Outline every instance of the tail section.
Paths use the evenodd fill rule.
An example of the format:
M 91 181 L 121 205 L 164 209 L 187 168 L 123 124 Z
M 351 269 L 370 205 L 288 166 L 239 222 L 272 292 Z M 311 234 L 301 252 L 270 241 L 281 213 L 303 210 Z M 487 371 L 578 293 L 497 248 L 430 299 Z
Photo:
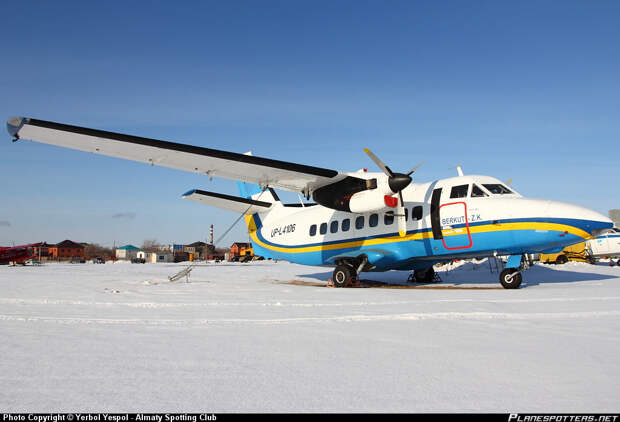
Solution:
M 237 182 L 238 189 L 241 197 L 255 201 L 264 201 L 273 204 L 267 209 L 256 209 L 252 214 L 245 217 L 247 229 L 250 234 L 258 230 L 262 225 L 262 219 L 271 211 L 275 208 L 282 206 L 281 202 L 275 191 L 271 187 L 263 190 L 257 185 L 250 184 L 243 182 Z
M 257 185 L 247 183 L 243 182 L 237 182 L 239 193 L 241 197 L 248 199 L 270 202 L 276 205 L 281 202 L 275 191 L 271 188 L 267 188 L 263 190 Z

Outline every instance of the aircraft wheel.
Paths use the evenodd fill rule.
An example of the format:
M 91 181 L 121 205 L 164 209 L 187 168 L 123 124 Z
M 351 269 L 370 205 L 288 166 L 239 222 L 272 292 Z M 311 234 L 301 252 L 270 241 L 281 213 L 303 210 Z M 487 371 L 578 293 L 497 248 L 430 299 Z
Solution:
M 355 271 L 351 267 L 344 265 L 338 265 L 335 269 L 333 273 L 332 281 L 333 281 L 335 287 L 345 287 L 348 282 L 354 277 Z
M 415 281 L 422 283 L 430 283 L 434 281 L 435 272 L 432 266 L 428 268 L 423 270 L 417 270 L 414 272 L 415 276 Z
M 568 258 L 564 255 L 560 255 L 556 258 L 555 263 L 558 264 L 564 264 L 568 262 Z
M 500 274 L 500 282 L 505 289 L 518 289 L 522 282 L 522 276 L 520 272 L 515 268 L 508 268 L 503 270 Z

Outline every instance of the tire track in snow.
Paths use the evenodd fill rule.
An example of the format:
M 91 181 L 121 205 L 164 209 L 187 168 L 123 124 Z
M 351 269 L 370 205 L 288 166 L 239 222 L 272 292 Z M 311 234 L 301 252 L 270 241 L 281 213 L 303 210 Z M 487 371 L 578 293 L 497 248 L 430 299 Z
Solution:
M 123 307 L 152 309 L 163 308 L 206 307 L 222 307 L 226 306 L 237 307 L 326 307 L 361 306 L 404 305 L 413 304 L 446 303 L 476 302 L 483 303 L 530 303 L 563 302 L 604 301 L 620 300 L 620 296 L 605 296 L 603 297 L 552 298 L 500 299 L 469 298 L 455 299 L 445 299 L 398 301 L 369 301 L 321 303 L 315 303 L 259 302 L 223 302 L 187 303 L 179 302 L 175 303 L 153 302 L 100 302 L 57 299 L 58 300 L 42 299 L 0 298 L 0 304 L 15 305 L 41 305 L 64 306 L 76 306 Z
M 359 315 L 337 316 L 261 319 L 226 318 L 218 319 L 149 319 L 131 318 L 123 319 L 101 318 L 40 317 L 16 315 L 0 315 L 0 321 L 57 323 L 69 325 L 78 324 L 123 325 L 164 326 L 185 326 L 194 327 L 198 326 L 239 324 L 256 325 L 269 325 L 311 323 L 352 322 L 408 321 L 439 320 L 506 320 L 513 321 L 579 319 L 614 317 L 620 316 L 620 311 L 585 311 L 583 312 L 526 313 L 476 312 L 448 312 L 426 313 L 413 313 L 374 315 Z

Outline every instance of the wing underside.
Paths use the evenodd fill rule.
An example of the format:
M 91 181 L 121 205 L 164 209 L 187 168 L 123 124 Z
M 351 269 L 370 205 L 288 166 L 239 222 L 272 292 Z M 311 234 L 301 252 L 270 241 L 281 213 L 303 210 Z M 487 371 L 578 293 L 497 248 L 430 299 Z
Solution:
M 25 139 L 48 144 L 165 167 L 256 184 L 265 187 L 269 186 L 279 189 L 307 194 L 322 186 L 328 185 L 344 178 L 345 174 L 332 170 L 202 147 L 128 135 L 46 121 L 31 118 L 15 117 L 6 122 L 9 133 L 17 139 Z

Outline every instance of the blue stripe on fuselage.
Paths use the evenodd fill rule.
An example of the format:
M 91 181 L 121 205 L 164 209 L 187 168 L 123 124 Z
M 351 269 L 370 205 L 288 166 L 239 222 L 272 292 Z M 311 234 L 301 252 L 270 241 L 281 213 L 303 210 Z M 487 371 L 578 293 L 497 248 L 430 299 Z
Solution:
M 489 255 L 496 252 L 503 255 L 540 252 L 552 248 L 565 246 L 583 241 L 582 237 L 560 230 L 518 229 L 504 230 L 500 229 L 471 234 L 474 243 L 471 248 L 452 250 L 446 249 L 442 241 L 430 237 L 405 241 L 388 242 L 376 245 L 364 245 L 353 247 L 344 247 L 346 243 L 399 236 L 396 232 L 360 237 L 299 245 L 290 245 L 277 244 L 265 239 L 260 230 L 262 226 L 259 216 L 255 213 L 254 220 L 258 229 L 257 234 L 259 240 L 268 246 L 287 249 L 292 252 L 275 251 L 254 243 L 255 252 L 270 257 L 308 265 L 333 265 L 329 258 L 336 256 L 357 256 L 364 253 L 380 256 L 376 262 L 371 262 L 380 270 L 398 267 L 402 269 L 408 266 L 415 268 L 422 259 L 447 260 L 458 257 L 468 257 Z M 609 227 L 608 223 L 596 222 L 588 220 L 549 218 L 531 218 L 527 219 L 506 219 L 472 223 L 469 227 L 507 223 L 553 223 L 571 226 L 589 232 L 602 226 Z M 343 248 L 333 248 L 316 251 L 294 252 L 302 248 L 338 245 L 343 243 Z M 431 232 L 430 228 L 407 231 L 408 235 Z M 463 224 L 450 226 L 456 228 L 466 226 Z M 467 235 L 449 236 L 453 239 Z

